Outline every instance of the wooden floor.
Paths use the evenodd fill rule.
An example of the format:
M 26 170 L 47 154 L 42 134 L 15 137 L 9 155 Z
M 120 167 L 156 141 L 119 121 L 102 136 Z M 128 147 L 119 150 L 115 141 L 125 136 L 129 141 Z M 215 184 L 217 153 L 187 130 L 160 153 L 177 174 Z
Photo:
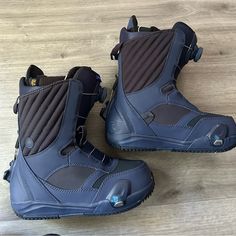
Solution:
M 155 25 L 161 28 L 171 27 L 177 21 L 183 21 L 191 25 L 197 33 L 200 46 L 204 47 L 204 54 L 199 63 L 190 63 L 184 68 L 178 81 L 179 88 L 189 100 L 205 111 L 226 114 L 236 118 L 236 0 L 215 0 L 209 1 L 185 0 L 123 0 L 113 1 L 83 0 L 79 1 L 75 0 L 47 0 L 33 1 L 21 0 L 15 1 L 9 0 L 0 2 L 0 174 L 6 169 L 13 156 L 15 140 L 17 136 L 17 117 L 12 113 L 12 108 L 18 93 L 18 81 L 31 63 L 39 66 L 49 75 L 63 75 L 72 67 L 76 65 L 89 65 L 103 76 L 104 86 L 111 87 L 117 67 L 115 62 L 110 60 L 109 54 L 112 48 L 117 42 L 120 28 L 126 24 L 129 17 L 134 13 L 138 16 L 141 26 Z M 156 182 L 155 190 L 150 198 L 137 208 L 124 214 L 106 217 L 76 217 L 59 220 L 41 221 L 24 221 L 16 217 L 11 208 L 9 200 L 9 185 L 4 181 L 0 179 L 0 235 L 42 235 L 46 233 L 57 233 L 64 235 L 236 235 L 236 149 L 222 154 L 192 154 L 161 152 L 120 152 L 109 147 L 104 140 L 104 123 L 99 117 L 100 105 L 96 105 L 90 115 L 88 123 L 88 137 L 98 147 L 106 153 L 126 158 L 143 159 L 148 163 L 154 174 Z

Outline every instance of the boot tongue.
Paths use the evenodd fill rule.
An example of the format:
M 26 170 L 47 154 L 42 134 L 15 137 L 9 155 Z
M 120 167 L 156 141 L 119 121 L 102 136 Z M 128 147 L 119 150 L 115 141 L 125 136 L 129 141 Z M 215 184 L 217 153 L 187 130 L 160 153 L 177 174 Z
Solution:
M 70 78 L 81 81 L 81 82 L 83 85 L 83 92 L 86 93 L 93 93 L 98 85 L 99 85 L 101 81 L 100 76 L 89 67 L 74 67 L 68 72 L 67 79 L 71 79 Z
M 175 30 L 175 29 L 179 29 L 184 32 L 185 36 L 185 44 L 186 46 L 190 46 L 195 35 L 195 41 L 194 43 L 196 44 L 197 42 L 197 37 L 196 39 L 195 33 L 188 25 L 182 22 L 178 22 L 176 23 L 175 24 L 172 29 Z
M 25 80 L 26 85 L 29 86 L 38 86 L 40 78 L 41 77 L 45 76 L 44 75 L 43 71 L 41 69 L 34 65 L 30 65 L 28 69 L 27 70 Z
M 41 69 L 34 65 L 30 65 L 26 73 L 25 82 L 26 85 L 31 87 L 38 86 L 44 86 L 49 85 L 58 81 L 64 80 L 66 78 L 63 76 L 48 76 L 44 75 L 43 71 Z
M 81 81 L 83 86 L 83 90 L 77 113 L 78 115 L 77 124 L 76 141 L 79 146 L 83 149 L 83 151 L 91 155 L 92 152 L 93 157 L 105 164 L 109 163 L 110 158 L 103 153 L 97 149 L 90 143 L 86 139 L 86 129 L 84 126 L 87 117 L 94 104 L 99 99 L 99 94 L 103 91 L 100 85 L 101 81 L 100 76 L 89 67 L 73 67 L 69 72 L 67 76 L 67 80 L 70 77 L 77 80 Z
M 178 66 L 179 68 L 176 72 L 175 78 L 177 78 L 178 75 L 180 71 L 184 65 L 188 63 L 189 60 L 194 60 L 196 63 L 200 58 L 202 54 L 203 50 L 203 49 L 197 46 L 197 37 L 194 31 L 186 24 L 182 22 L 177 22 L 173 27 L 172 29 L 175 30 L 177 29 L 182 31 L 185 35 L 185 46 L 182 51 L 179 61 Z
M 138 27 L 139 29 L 138 25 L 138 22 L 136 16 L 134 15 L 132 15 L 129 20 L 128 22 L 127 29 L 129 32 L 138 32 Z
M 192 59 L 190 53 L 191 55 L 191 50 L 188 49 L 191 47 L 192 47 L 193 49 L 197 42 L 197 39 L 195 33 L 189 26 L 182 22 L 177 22 L 173 27 L 174 30 L 177 29 L 181 30 L 185 35 L 185 46 L 183 50 L 182 51 L 178 66 L 181 68 L 191 59 Z
M 84 125 L 85 122 L 90 110 L 91 110 L 94 104 L 97 100 L 100 88 L 100 84 L 101 80 L 100 81 L 100 76 L 89 67 L 74 67 L 69 71 L 67 76 L 66 79 L 73 79 L 78 80 L 82 83 L 83 87 L 83 89 L 80 104 L 78 108 L 78 116 L 77 127 Z

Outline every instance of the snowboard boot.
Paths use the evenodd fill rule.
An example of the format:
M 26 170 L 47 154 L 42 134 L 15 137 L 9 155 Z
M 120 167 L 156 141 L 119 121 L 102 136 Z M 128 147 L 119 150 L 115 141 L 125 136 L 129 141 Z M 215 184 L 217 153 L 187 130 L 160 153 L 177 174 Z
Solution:
M 229 150 L 236 146 L 236 126 L 232 117 L 203 112 L 186 100 L 176 87 L 176 80 L 179 73 L 185 64 L 192 60 L 196 62 L 200 59 L 203 49 L 197 46 L 197 38 L 195 32 L 188 26 L 181 22 L 176 23 L 172 29 L 161 30 L 153 26 L 149 28 L 145 27 L 138 27 L 136 16 L 132 16 L 129 21 L 127 28 L 122 28 L 120 34 L 120 41 L 111 52 L 111 59 L 118 59 L 118 72 L 117 79 L 113 87 L 113 94 L 106 107 L 102 109 L 101 115 L 106 121 L 106 136 L 108 143 L 117 148 L 125 150 L 165 150 L 189 152 L 221 152 Z
M 103 101 L 105 97 L 105 89 L 100 86 L 100 76 L 88 67 L 76 67 L 70 70 L 66 77 L 62 76 L 48 77 L 44 75 L 41 69 L 33 65 L 28 68 L 26 76 L 20 79 L 20 95 L 14 107 L 14 112 L 18 114 L 19 136 L 17 145 L 18 153 L 10 165 L 10 169 L 5 172 L 4 178 L 10 182 L 10 195 L 12 207 L 16 214 L 25 219 L 40 219 L 57 218 L 74 215 L 103 215 L 119 213 L 128 210 L 137 206 L 150 195 L 154 187 L 154 181 L 150 171 L 144 161 L 115 159 L 99 151 L 86 138 L 86 130 L 84 125 L 88 114 L 96 101 Z

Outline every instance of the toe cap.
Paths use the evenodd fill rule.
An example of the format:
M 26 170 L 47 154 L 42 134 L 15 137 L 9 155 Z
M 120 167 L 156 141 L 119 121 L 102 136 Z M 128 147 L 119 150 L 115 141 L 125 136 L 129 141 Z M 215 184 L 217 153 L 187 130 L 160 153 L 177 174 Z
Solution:
M 206 136 L 220 125 L 225 126 L 227 131 L 225 135 L 225 137 L 228 137 L 236 135 L 236 126 L 235 122 L 233 118 L 228 116 L 216 115 L 217 116 L 212 116 L 205 118 L 202 119 L 194 126 L 192 131 L 188 138 L 189 141 L 193 140 Z
M 236 126 L 235 122 L 233 118 L 228 116 L 223 116 L 217 115 L 219 116 L 214 116 L 202 119 L 195 126 L 192 131 L 191 135 L 189 136 L 188 141 L 192 142 L 187 150 L 192 151 L 215 152 L 223 152 L 231 149 L 236 146 Z
M 99 189 L 99 191 L 96 198 L 96 201 L 106 200 L 114 186 L 118 186 L 116 191 L 121 192 L 123 193 L 121 194 L 126 194 L 126 197 L 135 193 L 143 190 L 149 185 L 154 182 L 152 174 L 149 168 L 145 162 L 141 161 L 132 161 L 122 160 L 120 164 L 117 165 L 116 171 L 114 171 L 105 178 Z

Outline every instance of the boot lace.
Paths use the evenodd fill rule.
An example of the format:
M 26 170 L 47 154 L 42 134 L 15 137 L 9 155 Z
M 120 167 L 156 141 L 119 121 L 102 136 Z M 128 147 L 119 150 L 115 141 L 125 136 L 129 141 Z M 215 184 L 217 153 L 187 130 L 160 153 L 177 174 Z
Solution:
M 79 126 L 76 131 L 76 142 L 81 150 L 88 154 L 88 157 L 92 157 L 93 158 L 97 161 L 99 161 L 103 164 L 105 165 L 109 163 L 111 159 L 112 158 L 108 156 L 103 153 L 92 145 L 87 139 L 87 132 L 86 127 L 82 125 L 83 126 Z

